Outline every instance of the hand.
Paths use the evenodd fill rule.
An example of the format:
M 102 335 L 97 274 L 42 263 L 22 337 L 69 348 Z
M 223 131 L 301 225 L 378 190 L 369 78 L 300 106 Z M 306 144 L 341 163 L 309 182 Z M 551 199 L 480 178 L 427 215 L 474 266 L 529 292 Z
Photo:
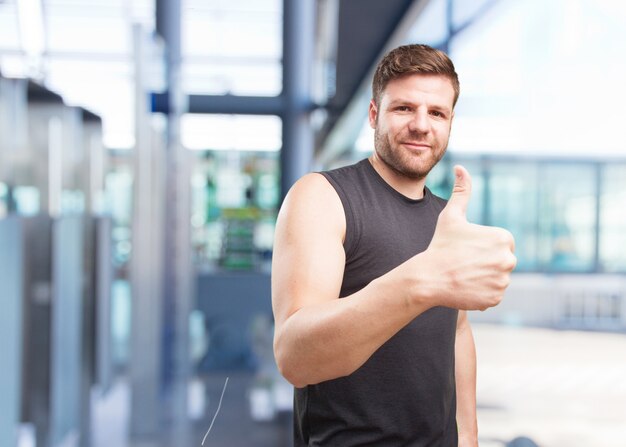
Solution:
M 499 304 L 510 281 L 510 273 L 515 268 L 516 260 L 514 254 L 514 239 L 509 232 L 501 228 L 484 226 L 468 223 L 466 217 L 466 212 L 471 194 L 471 178 L 466 169 L 460 166 L 455 166 L 456 179 L 451 198 L 440 214 L 434 235 L 428 249 L 424 252 L 426 273 L 434 283 L 432 289 L 436 304 L 464 310 L 483 310 Z

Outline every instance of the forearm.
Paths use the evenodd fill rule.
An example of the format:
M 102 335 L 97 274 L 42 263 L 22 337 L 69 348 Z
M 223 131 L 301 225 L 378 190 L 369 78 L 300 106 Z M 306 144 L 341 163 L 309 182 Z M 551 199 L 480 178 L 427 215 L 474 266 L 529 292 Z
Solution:
M 404 283 L 397 273 L 392 271 L 373 281 L 355 294 L 339 299 L 335 299 L 303 307 L 295 312 L 276 330 L 274 346 L 277 362 L 281 371 L 286 378 L 297 387 L 313 384 L 351 374 L 370 358 L 376 350 L 413 319 L 430 307 L 425 300 L 416 299 L 409 291 L 411 287 Z
M 456 362 L 455 372 L 456 376 L 457 408 L 457 423 L 460 436 L 468 437 L 473 439 L 477 439 L 476 396 L 476 352 L 471 328 L 464 313 L 461 318 L 457 332 L 455 348 Z
M 335 191 L 321 175 L 311 174 L 300 179 L 290 191 L 283 204 L 277 221 L 272 270 L 272 304 L 276 327 L 274 343 L 275 358 L 281 373 L 296 386 L 303 386 L 351 374 L 364 363 L 376 350 L 413 319 L 432 306 L 443 306 L 459 309 L 485 309 L 499 303 L 508 284 L 510 271 L 515 267 L 512 238 L 507 231 L 469 224 L 465 219 L 462 196 L 468 196 L 469 184 L 454 186 L 458 198 L 448 204 L 439 216 L 436 229 L 428 248 L 372 282 L 353 295 L 339 299 L 346 259 L 343 245 L 346 228 L 343 206 Z M 324 208 L 309 204 L 328 204 Z

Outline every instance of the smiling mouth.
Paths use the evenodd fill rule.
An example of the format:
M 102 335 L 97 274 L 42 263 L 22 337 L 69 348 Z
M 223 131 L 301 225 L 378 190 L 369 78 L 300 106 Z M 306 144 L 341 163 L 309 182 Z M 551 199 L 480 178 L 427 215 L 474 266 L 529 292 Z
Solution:
M 403 142 L 402 144 L 406 146 L 411 148 L 426 149 L 430 148 L 430 145 L 426 143 L 416 142 Z

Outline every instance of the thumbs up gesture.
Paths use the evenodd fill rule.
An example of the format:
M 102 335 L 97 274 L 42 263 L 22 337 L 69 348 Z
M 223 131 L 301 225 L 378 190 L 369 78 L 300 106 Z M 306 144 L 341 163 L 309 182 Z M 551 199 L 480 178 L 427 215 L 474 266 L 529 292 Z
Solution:
M 483 226 L 469 223 L 466 218 L 466 211 L 471 195 L 471 177 L 464 167 L 456 165 L 455 170 L 455 183 L 451 198 L 439 216 L 434 235 L 428 249 L 424 252 L 426 273 L 431 276 L 428 281 L 432 286 L 431 291 L 435 304 L 465 310 L 483 310 L 499 304 L 510 281 L 510 273 L 515 268 L 516 260 L 514 253 L 514 239 L 509 232 L 501 228 Z

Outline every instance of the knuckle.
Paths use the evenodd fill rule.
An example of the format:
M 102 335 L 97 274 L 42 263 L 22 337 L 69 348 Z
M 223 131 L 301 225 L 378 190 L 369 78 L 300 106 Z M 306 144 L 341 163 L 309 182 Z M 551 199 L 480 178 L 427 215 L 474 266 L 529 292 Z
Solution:
M 514 270 L 517 264 L 517 258 L 515 255 L 511 254 L 509 257 L 507 267 L 507 269 L 510 273 L 510 271 Z
M 500 228 L 499 235 L 499 240 L 503 245 L 507 245 L 507 246 L 511 244 L 513 240 L 513 236 L 512 235 L 508 230 Z
M 502 269 L 507 272 L 510 272 L 514 270 L 517 264 L 517 259 L 512 253 L 504 257 L 500 265 Z
M 495 295 L 492 299 L 492 306 L 490 307 L 497 306 L 502 300 L 502 295 L 498 294 L 499 295 Z
M 498 227 L 494 227 L 494 241 L 499 245 L 509 247 L 514 247 L 514 238 L 511 232 L 503 228 Z
M 501 277 L 499 284 L 499 289 L 503 291 L 510 285 L 510 279 L 509 275 L 505 275 Z

